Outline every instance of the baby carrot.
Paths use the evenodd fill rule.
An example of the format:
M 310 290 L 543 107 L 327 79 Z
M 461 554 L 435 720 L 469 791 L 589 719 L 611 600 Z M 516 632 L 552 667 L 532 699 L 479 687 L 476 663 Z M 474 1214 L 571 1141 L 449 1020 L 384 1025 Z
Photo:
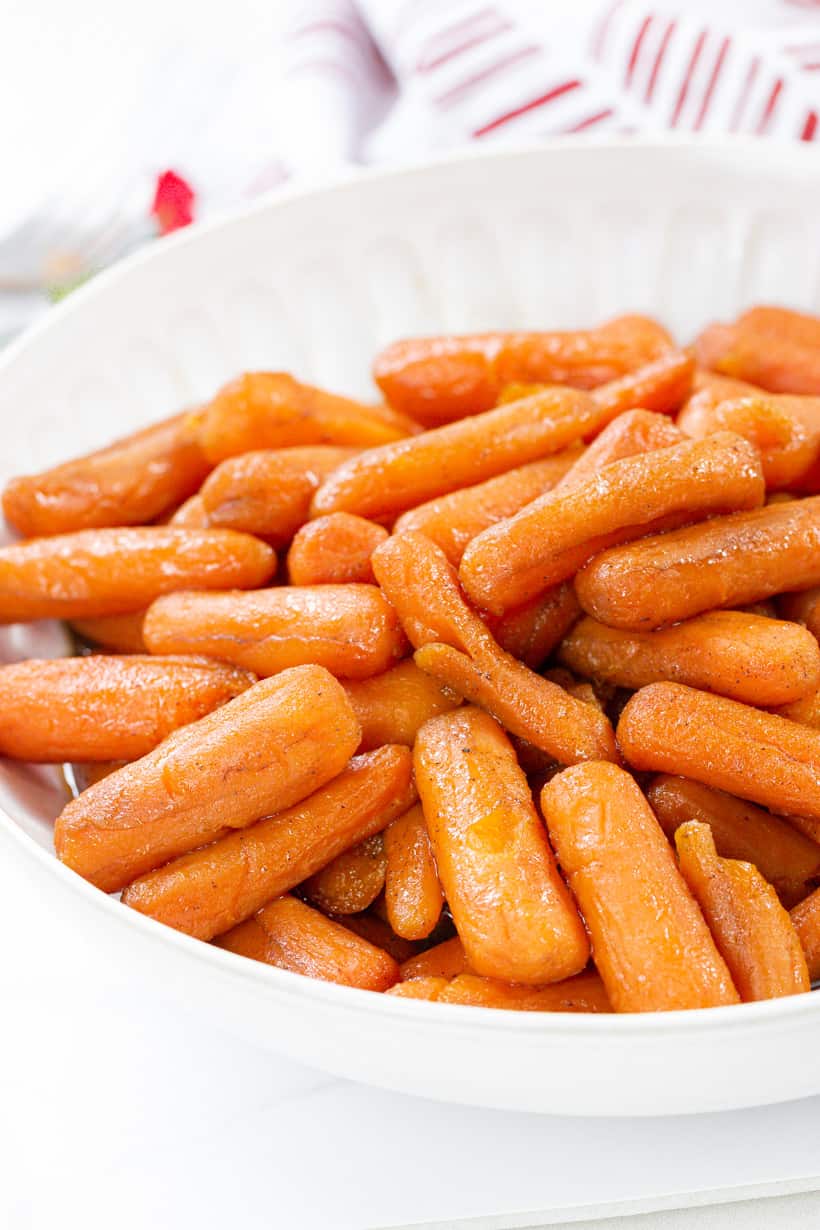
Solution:
M 384 897 L 379 897 L 370 909 L 362 913 L 353 915 L 335 915 L 334 920 L 376 946 L 385 950 L 398 962 L 406 961 L 418 951 L 419 945 L 397 936 L 387 922 L 374 912 Z
M 575 579 L 576 592 L 584 610 L 609 626 L 633 629 L 649 629 L 686 619 L 717 607 L 735 607 L 753 603 L 789 589 L 807 589 L 820 583 L 820 496 L 737 513 L 609 549 L 588 564 Z
M 63 862 L 105 891 L 116 891 L 141 874 L 232 829 L 245 827 L 263 816 L 292 805 L 339 773 L 359 742 L 359 728 L 341 685 L 320 666 L 303 666 L 257 684 L 211 714 L 172 733 L 153 751 L 100 781 L 66 806 L 55 824 L 55 849 Z
M 779 611 L 783 618 L 803 624 L 816 638 L 820 639 L 820 588 L 815 587 L 796 593 L 783 593 L 778 600 Z
M 677 829 L 675 840 L 681 873 L 702 910 L 718 949 L 724 959 L 743 1003 L 808 992 L 810 984 L 804 953 L 788 913 L 781 904 L 774 889 L 751 863 L 718 857 L 710 825 L 691 820 Z
M 585 971 L 570 978 L 542 987 L 530 987 L 508 983 L 467 973 L 458 975 L 438 991 L 434 998 L 437 1002 L 501 1009 L 530 1011 L 606 1013 L 613 1011 L 603 983 L 596 971 Z M 402 982 L 398 986 L 413 987 L 414 983 Z
M 401 438 L 418 430 L 418 426 L 387 407 L 366 405 L 299 382 L 285 372 L 248 372 L 222 388 L 200 414 L 200 437 L 205 453 L 213 464 L 230 457 L 256 450 L 322 444 L 367 448 Z
M 352 914 L 361 912 L 370 906 L 385 886 L 386 856 L 384 839 L 382 833 L 377 833 L 338 855 L 324 867 L 310 876 L 303 884 L 302 890 L 311 902 L 327 914 Z
M 0 624 L 51 618 L 68 619 L 125 614 L 147 605 L 160 595 L 186 587 L 218 588 L 253 587 L 264 584 L 275 572 L 276 558 L 270 547 L 250 536 L 227 530 L 194 530 L 165 527 L 93 529 L 27 541 L 0 549 Z
M 382 673 L 363 680 L 350 680 L 345 683 L 345 689 L 362 731 L 360 752 L 387 744 L 401 744 L 412 747 L 419 728 L 430 718 L 453 709 L 460 701 L 430 676 L 421 671 L 410 658 Z
M 167 520 L 167 524 L 174 526 L 201 529 L 210 528 L 209 518 L 203 502 L 201 492 L 197 492 L 177 508 Z
M 587 616 L 577 623 L 562 643 L 557 656 L 566 666 L 586 677 L 635 690 L 650 683 L 671 680 L 759 706 L 785 705 L 815 692 L 820 682 L 820 647 L 813 636 L 795 624 L 736 611 L 713 611 L 662 630 L 641 632 L 613 629 Z
M 311 521 L 301 527 L 295 534 L 287 556 L 287 567 L 290 584 L 295 585 L 337 584 L 350 582 L 371 583 L 375 580 L 371 564 L 372 551 L 390 536 L 385 528 L 353 514 L 338 512 Z
M 308 519 L 311 500 L 323 481 L 343 462 L 356 454 L 358 449 L 315 445 L 306 447 L 259 450 L 232 457 L 219 464 L 202 486 L 201 497 L 210 525 L 239 530 L 260 536 L 277 548 L 285 545 Z
M 392 928 L 397 935 L 414 940 L 423 939 L 430 935 L 439 921 L 443 903 L 443 896 L 422 808 L 418 804 L 390 823 L 384 834 L 384 847 L 386 856 L 385 879 L 385 897 L 388 919 Z
M 447 986 L 449 980 L 443 977 L 429 976 L 408 981 L 400 982 L 389 988 L 386 994 L 401 998 L 424 1000 L 433 1003 Z
M 123 892 L 123 903 L 174 928 L 207 940 L 253 915 L 265 902 L 294 888 L 346 850 L 380 831 L 414 802 L 416 795 L 411 780 L 411 757 L 407 748 L 387 747 L 353 759 L 333 780 L 291 807 L 181 857 L 136 880 Z
M 113 652 L 129 654 L 143 654 L 147 652 L 142 635 L 142 626 L 147 607 L 135 612 L 94 618 L 71 620 L 70 625 L 73 632 L 83 640 L 91 644 Z
M 689 779 L 662 775 L 654 779 L 645 793 L 659 823 L 670 840 L 681 825 L 693 821 L 708 825 L 712 832 L 717 852 L 721 857 L 752 863 L 775 888 L 786 906 L 791 906 L 806 896 L 812 883 L 820 877 L 820 846 L 778 817 L 752 804 Z
M 103 449 L 36 475 L 11 479 L 3 492 L 3 510 L 9 523 L 26 537 L 44 536 L 100 527 L 121 526 L 150 522 L 194 493 L 210 469 L 186 412 L 119 440 Z
M 429 721 L 418 734 L 414 751 L 415 775 L 441 883 L 471 967 L 479 974 L 536 985 L 568 977 L 583 970 L 589 956 L 586 936 L 575 906 L 558 872 L 544 831 L 533 806 L 530 791 L 508 739 L 493 719 L 476 708 L 465 707 Z
M 665 415 L 641 409 L 633 409 L 624 412 L 612 420 L 579 457 L 556 485 L 559 490 L 578 485 L 592 477 L 606 465 L 633 456 L 672 446 L 685 440 L 685 434 Z
M 468 596 L 478 605 L 499 614 L 529 600 L 548 587 L 568 578 L 602 550 L 662 528 L 699 520 L 716 513 L 756 507 L 764 502 L 765 489 L 757 453 L 744 438 L 724 432 L 701 441 L 690 441 L 613 462 L 583 482 L 555 490 L 533 501 L 512 517 L 483 531 L 466 547 L 458 574 Z
M 674 683 L 655 683 L 636 692 L 624 708 L 617 729 L 618 743 L 629 764 L 635 769 L 665 772 L 688 777 L 782 812 L 820 818 L 820 732 L 729 699 Z
M 551 388 L 532 397 L 380 447 L 370 449 L 340 466 L 315 494 L 312 507 L 314 516 L 342 510 L 377 519 L 393 516 L 465 486 L 475 484 L 563 450 L 598 429 L 604 413 L 587 394 L 566 388 Z
M 400 968 L 400 975 L 403 980 L 413 980 L 431 977 L 442 977 L 448 980 L 462 973 L 470 972 L 466 954 L 461 940 L 457 935 L 403 961 Z
M 150 751 L 172 731 L 198 719 L 245 691 L 256 679 L 250 673 L 202 658 L 162 658 L 147 656 L 90 656 L 21 662 L 0 668 L 0 755 L 36 762 L 135 760 Z
M 486 616 L 486 623 L 500 647 L 532 669 L 540 667 L 573 625 L 580 614 L 580 609 L 572 583 L 563 583 L 546 591 L 531 601 L 500 616 Z
M 576 445 L 551 456 L 508 471 L 484 482 L 457 490 L 412 509 L 400 516 L 394 526 L 394 533 L 420 532 L 440 546 L 451 563 L 457 567 L 468 543 L 483 530 L 514 513 L 537 497 L 552 489 L 582 453 L 581 447 Z
M 307 977 L 372 991 L 384 991 L 397 981 L 398 965 L 388 954 L 297 899 L 286 896 L 273 901 L 252 918 L 220 937 L 216 942 L 221 948 Z
M 781 716 L 820 731 L 820 689 L 815 689 L 798 700 L 779 706 L 775 711 Z M 756 702 L 762 704 L 766 702 Z
M 404 654 L 406 643 L 394 611 L 376 586 L 354 584 L 307 587 L 279 587 L 249 592 L 189 592 L 173 594 L 153 604 L 144 619 L 143 634 L 151 653 L 196 653 L 220 658 L 266 677 L 291 666 L 315 662 L 341 677 L 365 678 L 385 670 Z
M 694 343 L 698 363 L 719 373 L 749 381 L 773 392 L 804 394 L 820 394 L 820 318 L 777 307 L 760 306 L 743 313 L 732 325 L 716 324 L 709 326 Z
M 791 911 L 791 920 L 802 946 L 806 959 L 810 978 L 814 981 L 820 979 L 820 887 Z
M 615 1012 L 700 1008 L 739 1002 L 737 992 L 700 912 L 678 870 L 672 851 L 634 779 L 619 767 L 603 762 L 572 766 L 556 776 L 544 787 L 540 802 L 562 868 L 583 913 L 591 939 L 593 957 Z
M 376 357 L 373 377 L 392 406 L 426 424 L 437 424 L 479 413 L 493 406 L 502 387 L 513 381 L 571 385 L 588 389 L 620 376 L 658 356 L 673 345 L 667 333 L 656 322 L 640 316 L 624 316 L 590 331 L 541 333 L 497 333 L 419 338 L 394 342 Z
M 669 349 L 654 360 L 594 388 L 593 398 L 605 411 L 606 422 L 641 406 L 641 413 L 656 412 L 662 414 L 673 414 L 689 395 L 693 386 L 694 357 L 686 352 Z M 530 396 L 544 390 L 548 385 L 514 383 L 505 386 L 499 394 L 498 405 Z M 670 438 L 659 445 L 676 442 Z

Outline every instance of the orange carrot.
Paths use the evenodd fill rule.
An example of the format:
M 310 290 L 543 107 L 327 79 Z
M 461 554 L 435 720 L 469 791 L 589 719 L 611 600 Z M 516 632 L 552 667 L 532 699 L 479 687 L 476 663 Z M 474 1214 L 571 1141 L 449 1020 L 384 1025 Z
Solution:
M 557 484 L 559 490 L 578 485 L 593 477 L 605 466 L 626 458 L 673 446 L 685 440 L 684 433 L 664 415 L 640 409 L 633 409 L 623 413 L 613 420 L 589 446 Z
M 443 896 L 422 808 L 417 804 L 390 824 L 383 835 L 386 858 L 385 877 L 385 896 L 388 919 L 396 935 L 409 939 L 423 939 L 430 935 L 439 921 L 443 903 Z
M 530 602 L 507 612 L 501 616 L 486 616 L 486 623 L 500 647 L 532 669 L 537 669 L 561 641 L 581 613 L 573 586 L 569 583 L 563 583 L 544 592 Z
M 695 351 L 699 363 L 722 374 L 748 381 L 775 392 L 803 394 L 820 394 L 820 318 L 777 307 L 759 306 L 746 311 L 731 325 L 715 324 L 708 327 L 697 339 Z
M 448 939 L 403 962 L 400 969 L 400 975 L 403 980 L 413 980 L 431 977 L 442 977 L 448 980 L 462 973 L 470 972 L 466 954 L 462 942 L 458 936 Z
M 131 654 L 145 654 L 147 650 L 142 635 L 142 627 L 147 608 L 130 613 L 71 621 L 70 626 L 73 632 L 83 640 L 91 644 L 113 652 Z
M 448 979 L 441 977 L 430 976 L 409 981 L 400 982 L 389 988 L 386 994 L 402 998 L 435 1001 L 448 984 Z
M 341 915 L 331 916 L 339 923 L 376 946 L 383 949 L 399 962 L 408 960 L 418 952 L 419 945 L 395 935 L 390 925 L 374 912 L 384 897 L 379 897 L 370 909 L 362 913 L 354 915 Z
M 797 593 L 785 593 L 778 600 L 779 611 L 783 618 L 803 624 L 816 638 L 820 639 L 820 588 L 814 587 Z
M 305 881 L 303 891 L 310 901 L 324 912 L 330 914 L 352 914 L 361 912 L 369 907 L 384 888 L 387 859 L 383 835 L 378 832 L 333 858 L 328 864 Z
M 640 414 L 649 413 L 670 414 L 676 411 L 692 389 L 695 365 L 693 356 L 686 352 L 669 349 L 658 358 L 594 389 L 593 397 L 606 411 L 608 421 L 641 406 Z M 547 388 L 546 383 L 518 383 L 503 386 L 498 398 L 498 404 L 504 404 L 530 396 Z M 652 447 L 676 442 L 674 438 L 669 438 Z M 636 451 L 649 451 L 639 447 Z
M 202 499 L 201 493 L 197 492 L 177 508 L 167 519 L 167 524 L 174 526 L 198 529 L 210 528 L 210 521 Z
M 288 579 L 292 585 L 309 585 L 352 582 L 373 583 L 374 579 L 371 563 L 372 552 L 389 536 L 385 528 L 365 519 L 348 513 L 339 512 L 320 517 L 302 526 L 295 535 L 287 556 Z
M 775 711 L 781 716 L 820 731 L 820 689 L 815 689 L 804 696 L 800 699 L 778 707 Z M 761 704 L 766 702 L 759 701 L 756 703 Z
M 614 765 L 602 762 L 577 765 L 558 774 L 544 788 L 540 801 L 560 863 L 584 916 L 591 939 L 594 960 L 616 1013 L 706 1007 L 739 1002 L 737 992 L 700 912 L 677 869 L 670 847 L 632 776 Z
M 791 920 L 802 946 L 806 959 L 810 978 L 814 981 L 820 979 L 820 887 L 791 911 Z
M 152 752 L 100 781 L 66 806 L 55 824 L 55 849 L 63 862 L 105 891 L 116 891 L 141 874 L 197 846 L 299 801 L 341 771 L 359 741 L 360 731 L 343 689 L 321 666 L 303 666 L 257 684 L 211 714 L 174 732 Z
M 512 984 L 467 973 L 460 974 L 438 991 L 434 997 L 437 1002 L 461 1004 L 488 1008 L 530 1011 L 608 1013 L 612 1008 L 600 976 L 594 971 L 585 971 L 570 978 L 542 987 L 530 987 Z M 414 982 L 402 982 L 399 987 L 414 987 Z
M 360 752 L 387 744 L 400 744 L 412 746 L 419 728 L 430 718 L 455 708 L 459 700 L 416 666 L 411 658 L 380 674 L 364 680 L 351 680 L 345 683 L 345 689 L 362 731 Z

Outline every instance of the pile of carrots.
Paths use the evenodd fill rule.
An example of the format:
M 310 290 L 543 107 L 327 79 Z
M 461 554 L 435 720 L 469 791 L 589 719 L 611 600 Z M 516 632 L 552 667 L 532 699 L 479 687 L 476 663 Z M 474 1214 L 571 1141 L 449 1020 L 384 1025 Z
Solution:
M 820 319 L 762 306 L 678 349 L 657 321 L 629 315 L 588 331 L 421 338 L 388 346 L 373 366 L 384 403 L 367 406 L 268 371 L 243 374 L 206 404 L 45 473 L 14 479 L 3 492 L 4 515 L 22 539 L 0 550 L 0 622 L 65 619 L 77 639 L 77 656 L 0 668 L 0 755 L 71 766 L 79 789 L 55 821 L 55 851 L 65 864 L 131 909 L 246 958 L 350 986 L 428 1001 L 539 1011 L 628 1012 L 710 1007 L 808 992 L 820 964 Z

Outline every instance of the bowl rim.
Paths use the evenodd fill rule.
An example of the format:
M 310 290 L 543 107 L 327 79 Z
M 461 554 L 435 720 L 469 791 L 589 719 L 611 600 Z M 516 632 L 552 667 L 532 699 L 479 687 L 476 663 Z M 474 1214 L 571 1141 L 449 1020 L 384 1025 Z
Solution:
M 0 808 L 0 830 L 30 859 L 107 920 L 117 923 L 150 944 L 158 944 L 248 987 L 356 1015 L 382 1012 L 394 1020 L 481 1036 L 508 1031 L 550 1039 L 584 1035 L 592 1039 L 653 1037 L 666 1034 L 690 1037 L 732 1029 L 758 1031 L 808 1017 L 820 1017 L 820 992 L 738 1005 L 651 1013 L 595 1014 L 551 1012 L 526 1012 L 404 999 L 321 981 L 235 955 L 127 908 L 66 867 Z M 357 191 L 370 185 L 478 162 L 500 163 L 521 158 L 548 158 L 558 151 L 593 156 L 601 152 L 643 155 L 678 153 L 685 157 L 737 153 L 760 160 L 770 175 L 773 160 L 815 172 L 818 167 L 816 151 L 809 143 L 777 144 L 746 136 L 722 135 L 697 139 L 672 133 L 659 136 L 634 135 L 612 139 L 564 137 L 487 147 L 472 145 L 421 159 L 406 160 L 387 166 L 346 169 L 327 180 L 296 183 L 273 189 L 244 204 L 143 246 L 93 277 L 7 345 L 0 356 L 0 382 L 21 355 L 100 294 L 138 269 L 164 259 L 165 255 L 301 199 L 320 197 L 340 190 Z

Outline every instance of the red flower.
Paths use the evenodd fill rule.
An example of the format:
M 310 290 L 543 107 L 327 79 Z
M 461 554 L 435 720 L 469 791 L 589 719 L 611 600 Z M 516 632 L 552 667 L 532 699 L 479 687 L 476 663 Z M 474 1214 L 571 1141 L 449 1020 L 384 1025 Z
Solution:
M 156 218 L 159 234 L 164 235 L 190 224 L 194 219 L 195 193 L 189 184 L 173 170 L 166 170 L 158 176 L 154 197 L 150 212 Z

